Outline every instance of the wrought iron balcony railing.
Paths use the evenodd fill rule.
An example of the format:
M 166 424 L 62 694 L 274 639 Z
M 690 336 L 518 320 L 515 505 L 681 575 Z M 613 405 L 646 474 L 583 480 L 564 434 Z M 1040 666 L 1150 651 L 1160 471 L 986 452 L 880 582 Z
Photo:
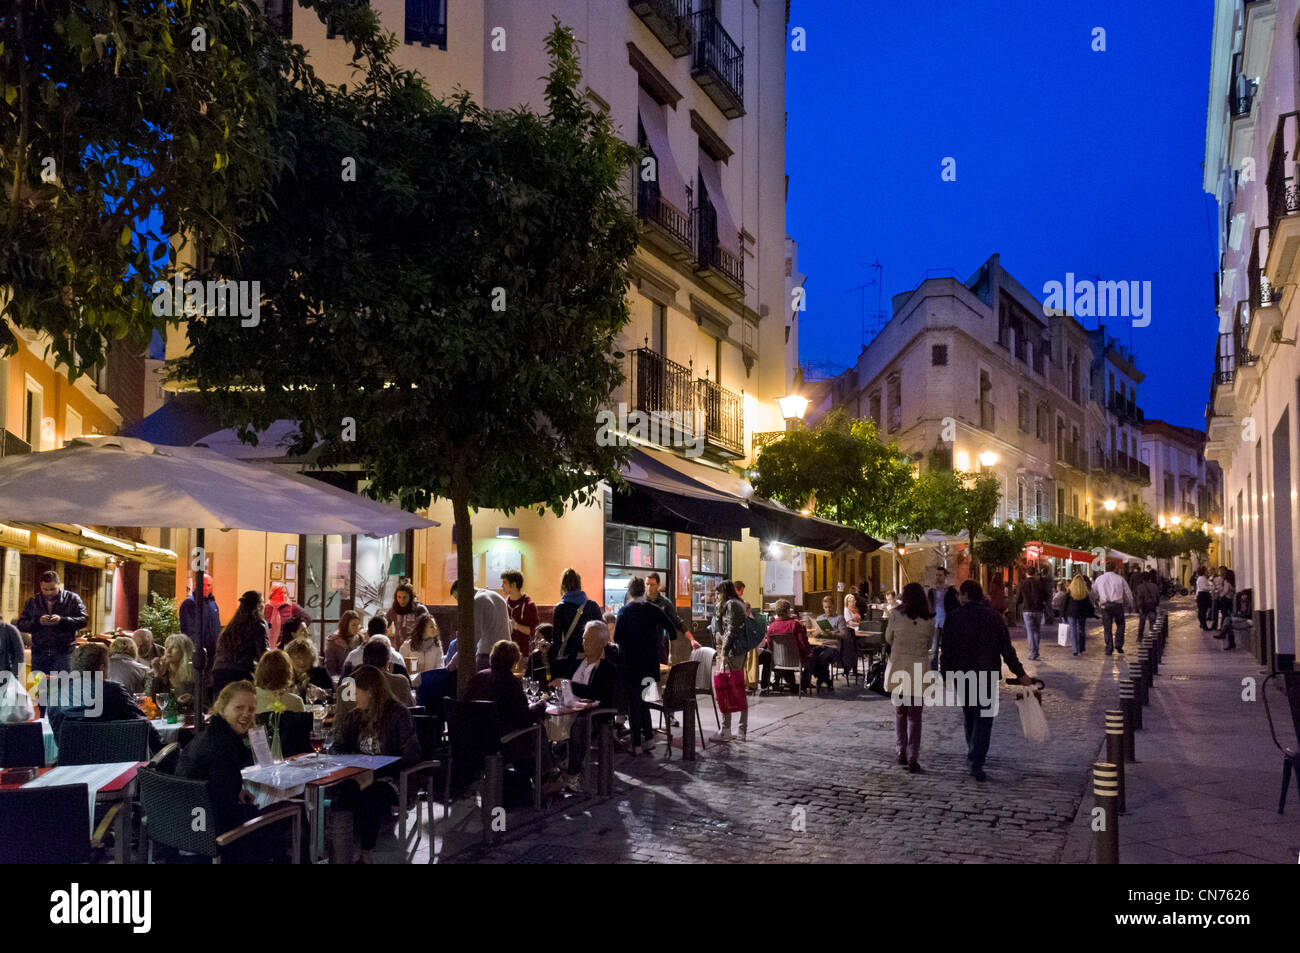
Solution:
M 717 216 L 714 206 L 707 200 L 691 210 L 690 215 L 694 220 L 691 231 L 695 239 L 695 257 L 699 269 L 710 269 L 723 277 L 725 281 L 739 291 L 743 291 L 744 285 L 743 261 L 740 257 L 722 246 L 719 239 Z
M 637 209 L 639 217 L 645 222 L 657 227 L 686 253 L 691 252 L 692 246 L 688 215 L 663 198 L 657 182 L 639 181 L 637 191 Z
M 1248 267 L 1248 274 L 1250 298 L 1250 306 L 1252 311 L 1271 306 L 1275 304 L 1273 291 L 1267 277 L 1263 272 L 1260 259 L 1260 241 L 1257 229 L 1257 238 L 1253 243 L 1252 252 Z
M 692 75 L 727 118 L 737 118 L 744 114 L 743 84 L 743 51 L 732 39 L 712 10 L 705 9 L 697 12 L 691 18 L 693 45 Z
M 1257 82 L 1238 75 L 1232 83 L 1229 95 L 1229 101 L 1230 113 L 1232 117 L 1244 116 L 1249 114 L 1258 88 Z
M 1279 221 L 1300 211 L 1300 190 L 1297 185 L 1296 168 L 1296 158 L 1294 151 L 1288 152 L 1286 145 L 1289 137 L 1294 147 L 1297 124 L 1300 113 L 1293 112 L 1279 116 L 1266 182 L 1266 188 L 1268 199 L 1270 236 L 1277 236 Z
M 732 454 L 743 457 L 744 447 L 743 401 L 740 396 L 713 382 L 698 378 L 695 382 L 697 404 L 704 412 L 706 441 Z

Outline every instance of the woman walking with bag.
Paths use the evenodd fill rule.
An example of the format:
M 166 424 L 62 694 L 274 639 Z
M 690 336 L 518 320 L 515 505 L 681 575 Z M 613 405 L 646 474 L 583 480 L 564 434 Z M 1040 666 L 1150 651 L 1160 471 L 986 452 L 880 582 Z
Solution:
M 743 631 L 746 615 L 746 608 L 731 581 L 724 581 L 717 589 L 715 595 L 716 612 L 714 630 L 717 634 L 718 656 L 721 663 L 720 677 L 729 680 L 736 680 L 738 674 L 740 685 L 739 698 L 744 703 L 744 671 L 747 652 L 743 646 Z M 715 742 L 726 742 L 732 739 L 731 727 L 732 713 L 726 710 L 722 715 L 722 728 L 709 739 Z M 746 740 L 747 731 L 748 709 L 747 705 L 740 710 L 739 728 L 740 740 Z
M 1221 570 L 1221 581 L 1215 608 L 1220 620 L 1220 632 L 1213 637 L 1217 639 L 1228 639 L 1223 650 L 1230 650 L 1235 648 L 1235 632 L 1233 628 L 1233 620 L 1235 597 L 1235 574 L 1233 570 L 1225 568 Z
M 923 708 L 923 673 L 928 670 L 929 653 L 934 634 L 934 619 L 924 587 L 914 581 L 904 586 L 899 608 L 891 613 L 883 639 L 890 648 L 890 658 L 885 675 L 885 688 L 893 698 L 896 732 L 897 764 L 906 764 L 910 773 L 922 773 L 918 762 Z
M 1077 656 L 1085 651 L 1086 635 L 1086 619 L 1097 616 L 1091 599 L 1087 579 L 1082 573 L 1075 573 L 1067 591 L 1064 608 L 1064 614 L 1069 625 L 1072 642 L 1072 656 Z

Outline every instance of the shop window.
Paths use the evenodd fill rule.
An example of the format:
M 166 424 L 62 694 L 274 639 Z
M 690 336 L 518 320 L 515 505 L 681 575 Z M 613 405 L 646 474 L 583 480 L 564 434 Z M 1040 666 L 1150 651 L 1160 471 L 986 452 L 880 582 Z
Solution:
M 628 581 L 634 576 L 646 577 L 651 571 L 657 571 L 667 589 L 674 577 L 670 571 L 670 534 L 666 531 L 607 523 L 605 532 L 604 603 L 615 611 L 625 602 Z
M 692 615 L 697 618 L 708 618 L 713 614 L 714 594 L 717 586 L 730 577 L 730 541 L 692 537 L 691 548 L 692 578 Z

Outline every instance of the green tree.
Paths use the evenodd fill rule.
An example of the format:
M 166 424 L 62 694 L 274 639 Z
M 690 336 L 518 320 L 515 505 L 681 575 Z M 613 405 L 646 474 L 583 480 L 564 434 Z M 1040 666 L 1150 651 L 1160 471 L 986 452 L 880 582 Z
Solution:
M 108 342 L 119 338 L 145 339 L 167 319 L 153 314 L 151 285 L 173 274 L 169 235 L 200 239 L 215 249 L 230 241 L 231 205 L 242 196 L 262 193 L 287 144 L 276 132 L 276 104 L 288 84 L 311 79 L 302 48 L 289 45 L 252 3 L 229 0 L 43 0 L 39 3 L 11 2 L 0 10 L 0 288 L 1 314 L 16 326 L 51 335 L 53 353 L 73 377 L 104 360 Z M 11 353 L 18 344 L 9 326 L 0 320 L 0 346 Z
M 319 464 L 359 463 L 371 494 L 418 510 L 437 497 L 452 501 L 461 581 L 474 577 L 470 509 L 535 507 L 561 513 L 570 505 L 594 501 L 598 481 L 615 478 L 626 451 L 601 438 L 596 416 L 623 377 L 615 337 L 628 320 L 628 262 L 636 247 L 640 228 L 624 192 L 636 152 L 582 96 L 575 38 L 557 23 L 546 40 L 551 63 L 544 116 L 526 110 L 488 111 L 463 94 L 446 101 L 433 98 L 419 77 L 392 64 L 393 37 L 374 38 L 363 15 L 340 26 L 359 51 L 356 87 L 301 90 L 281 106 L 282 135 L 295 151 L 264 206 L 241 207 L 238 247 L 221 261 L 225 274 L 262 281 L 262 318 L 253 328 L 227 318 L 200 315 L 188 325 L 192 352 L 176 364 L 175 376 L 193 381 L 246 436 L 281 417 L 300 422 L 297 450 L 319 444 Z M 473 588 L 458 590 L 458 634 L 472 653 Z M 460 666 L 462 684 L 473 667 Z
M 160 595 L 151 591 L 148 604 L 139 607 L 139 623 L 140 627 L 149 629 L 153 634 L 156 643 L 161 645 L 167 637 L 180 631 L 178 606 L 175 600 Z
M 967 531 L 971 544 L 971 573 L 977 569 L 979 557 L 974 544 L 976 537 L 991 525 L 1000 501 L 1001 487 L 997 477 L 991 474 L 979 474 L 962 471 L 947 471 L 933 470 L 919 477 L 914 487 L 914 506 L 918 523 L 951 534 Z
M 1014 520 L 1001 526 L 987 528 L 983 531 L 984 539 L 976 543 L 975 548 L 979 560 L 996 569 L 1010 570 L 1020 562 L 1026 542 L 1037 537 L 1037 527 L 1020 520 Z

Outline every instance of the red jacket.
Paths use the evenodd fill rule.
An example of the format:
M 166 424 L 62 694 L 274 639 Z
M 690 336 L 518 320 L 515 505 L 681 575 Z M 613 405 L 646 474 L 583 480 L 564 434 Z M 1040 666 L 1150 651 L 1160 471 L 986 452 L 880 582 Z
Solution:
M 772 635 L 790 634 L 794 635 L 801 663 L 806 662 L 812 652 L 805 627 L 796 619 L 777 619 L 769 624 L 766 635 L 760 646 L 760 650 L 770 650 L 770 639 Z

